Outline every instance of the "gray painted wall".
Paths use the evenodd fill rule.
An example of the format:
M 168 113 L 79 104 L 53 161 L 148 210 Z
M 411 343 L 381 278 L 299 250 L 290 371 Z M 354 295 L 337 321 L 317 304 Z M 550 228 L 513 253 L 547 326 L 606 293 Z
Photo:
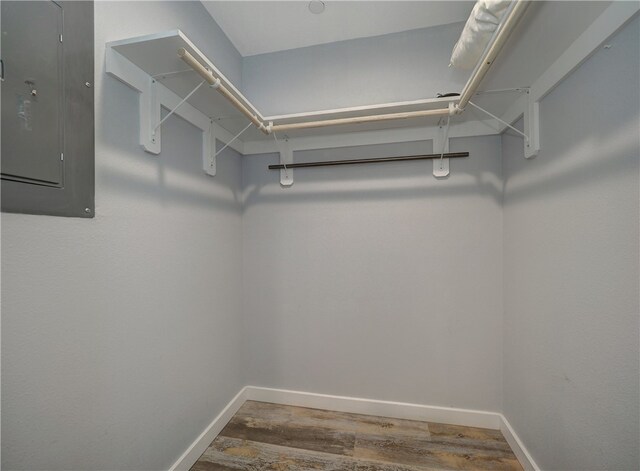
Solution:
M 240 198 L 241 162 L 232 150 L 218 158 L 218 176 L 206 177 L 201 168 L 200 131 L 174 116 L 163 125 L 163 151 L 158 157 L 143 152 L 138 143 L 138 102 L 136 93 L 104 72 L 104 42 L 183 26 L 203 49 L 211 49 L 227 75 L 240 77 L 239 54 L 224 45 L 217 28 L 200 3 L 96 3 L 96 219 L 86 220 L 10 214 L 2 214 L 2 469 L 84 469 L 149 470 L 168 469 L 246 382 L 243 376 L 241 330 L 241 203 Z
M 611 41 L 612 49 L 599 51 L 541 102 L 541 153 L 532 161 L 523 160 L 521 138 L 503 135 L 505 187 L 504 214 L 504 308 L 504 413 L 543 470 L 640 469 L 639 447 L 640 438 L 639 349 L 639 157 L 640 49 L 638 18 Z
M 260 55 L 245 57 L 243 63 L 243 93 L 264 115 L 271 115 L 310 111 L 380 103 L 430 98 L 441 92 L 460 92 L 470 72 L 448 68 L 450 54 L 465 23 L 453 24 L 427 28 L 369 38 L 357 39 Z
M 445 65 L 461 24 L 378 37 L 369 46 L 358 40 L 250 58 L 243 60 L 197 2 L 117 3 L 96 2 L 96 220 L 82 220 L 2 214 L 2 469 L 167 469 L 244 384 L 459 407 L 503 411 L 544 469 L 638 468 L 638 258 L 638 183 L 638 20 L 543 101 L 543 152 L 531 162 L 522 158 L 522 141 L 512 136 L 455 139 L 451 151 L 470 150 L 472 158 L 452 161 L 452 177 L 434 181 L 429 162 L 295 171 L 294 188 L 280 189 L 277 173 L 265 170 L 276 155 L 246 157 L 243 165 L 232 150 L 219 157 L 217 177 L 207 178 L 200 169 L 199 131 L 175 117 L 163 124 L 163 153 L 157 158 L 141 151 L 137 141 L 138 97 L 124 85 L 103 73 L 104 42 L 179 27 L 234 80 L 264 112 L 277 113 L 423 98 L 424 90 L 447 91 L 463 84 Z M 430 142 L 296 153 L 296 161 L 431 152 Z M 314 62 L 324 72 L 314 77 L 304 65 Z M 393 64 L 379 78 L 377 61 Z M 283 88 L 264 89 L 284 77 Z M 328 85 L 338 86 L 338 94 L 326 94 Z
M 255 385 L 387 400 L 491 410 L 501 410 L 502 333 L 502 241 L 500 136 L 452 140 L 451 151 L 471 151 L 471 158 L 451 161 L 452 177 L 439 181 L 433 178 L 431 161 L 295 170 L 295 183 L 290 189 L 280 189 L 278 172 L 266 170 L 268 164 L 277 162 L 276 154 L 243 157 L 244 202 L 243 241 L 244 311 L 248 342 L 248 376 Z M 354 158 L 431 152 L 431 141 L 404 144 L 372 146 L 296 153 L 295 161 L 340 158 Z

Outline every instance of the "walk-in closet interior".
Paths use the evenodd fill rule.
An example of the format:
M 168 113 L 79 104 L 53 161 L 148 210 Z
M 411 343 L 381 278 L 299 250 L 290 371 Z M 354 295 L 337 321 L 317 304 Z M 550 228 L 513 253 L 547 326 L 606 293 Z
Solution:
M 1 465 L 3 470 L 100 471 L 395 471 L 514 470 L 638 471 L 640 461 L 640 1 L 342 1 L 0 1 L 1 132 Z

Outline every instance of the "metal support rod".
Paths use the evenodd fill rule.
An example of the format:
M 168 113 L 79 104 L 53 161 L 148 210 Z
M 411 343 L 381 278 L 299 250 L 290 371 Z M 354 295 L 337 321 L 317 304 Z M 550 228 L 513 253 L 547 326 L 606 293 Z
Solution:
M 219 151 L 215 152 L 214 157 L 218 155 L 229 146 L 247 130 L 253 123 L 250 122 L 244 129 L 237 134 L 222 147 Z
M 488 115 L 494 119 L 498 121 L 515 132 L 519 134 L 524 137 L 525 141 L 528 142 L 529 138 L 526 134 L 519 130 L 514 127 L 497 116 L 493 114 L 472 102 L 470 101 L 469 100 L 469 104 Z
M 516 0 L 510 7 L 491 41 L 485 50 L 481 59 L 468 80 L 460 95 L 460 99 L 456 107 L 460 112 L 464 109 L 471 98 L 476 92 L 481 82 L 486 75 L 497 56 L 511 33 L 529 5 L 529 1 L 525 0 Z
M 205 83 L 204 79 L 200 84 L 196 86 L 193 90 L 180 101 L 158 124 L 154 127 L 153 132 L 154 135 L 163 122 L 164 122 L 172 115 L 176 112 L 178 108 L 182 105 Z
M 220 79 L 216 77 L 195 58 L 187 51 L 183 48 L 178 49 L 178 56 L 186 63 L 190 66 L 206 81 L 211 85 L 216 87 L 217 91 L 223 95 L 228 100 L 258 128 L 265 134 L 270 134 L 263 122 L 223 85 L 220 84 Z
M 435 159 L 441 158 L 441 154 L 429 154 L 425 155 L 417 155 L 390 157 L 359 159 L 324 161 L 298 163 L 294 163 L 286 165 L 287 169 L 315 167 L 335 166 L 346 165 L 393 162 L 404 161 L 409 161 Z M 469 156 L 469 152 L 457 152 L 455 153 L 445 153 L 442 155 L 446 158 L 460 158 Z M 281 170 L 286 167 L 282 164 L 268 165 L 269 170 Z
M 450 127 L 450 116 L 447 117 L 447 122 L 444 134 L 442 149 L 440 159 L 441 161 L 444 157 L 445 151 L 447 148 L 448 142 L 448 138 Z

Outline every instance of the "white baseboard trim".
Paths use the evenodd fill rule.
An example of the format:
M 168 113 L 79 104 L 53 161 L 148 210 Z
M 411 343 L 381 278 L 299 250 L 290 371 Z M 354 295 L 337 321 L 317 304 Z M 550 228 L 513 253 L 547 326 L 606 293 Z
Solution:
M 246 392 L 247 388 L 245 387 L 235 396 L 212 422 L 207 427 L 200 435 L 187 449 L 177 461 L 171 466 L 170 471 L 188 471 L 217 436 L 240 408 L 246 400 Z
M 403 419 L 426 421 L 456 425 L 462 425 L 500 430 L 501 418 L 500 413 L 435 406 L 339 396 L 248 386 L 246 390 L 246 399 L 281 404 L 345 412 Z
M 188 471 L 215 438 L 222 430 L 246 400 L 252 400 L 287 405 L 378 416 L 494 429 L 502 432 L 520 462 L 526 471 L 541 471 L 505 417 L 501 413 L 387 401 L 286 390 L 251 386 L 246 386 L 239 392 L 171 467 L 169 471 Z
M 500 428 L 501 431 L 514 453 L 523 467 L 525 471 L 540 471 L 540 469 L 512 427 L 504 415 L 500 414 L 501 421 Z

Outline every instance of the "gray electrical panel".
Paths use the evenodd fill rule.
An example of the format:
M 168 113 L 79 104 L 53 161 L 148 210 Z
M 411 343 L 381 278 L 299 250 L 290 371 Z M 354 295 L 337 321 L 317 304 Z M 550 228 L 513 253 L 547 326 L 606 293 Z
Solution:
M 4 178 L 14 178 L 49 185 L 62 185 L 63 173 L 62 140 L 63 136 L 62 121 L 63 89 L 62 70 L 62 10 L 57 3 L 45 2 L 1 2 L 3 62 L 6 68 L 5 79 L 2 85 L 3 98 L 2 103 L 2 164 L 1 173 Z
M 93 42 L 93 6 L 92 2 L 10 1 L 0 2 L 1 41 L 0 48 L 2 81 L 1 162 L 0 169 L 3 211 L 66 216 L 94 217 Z

